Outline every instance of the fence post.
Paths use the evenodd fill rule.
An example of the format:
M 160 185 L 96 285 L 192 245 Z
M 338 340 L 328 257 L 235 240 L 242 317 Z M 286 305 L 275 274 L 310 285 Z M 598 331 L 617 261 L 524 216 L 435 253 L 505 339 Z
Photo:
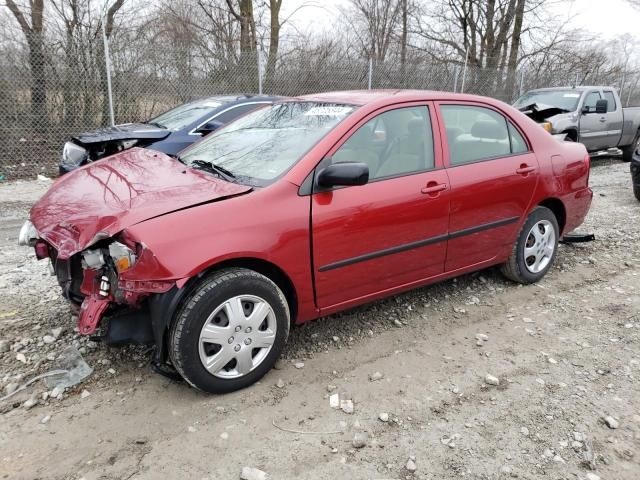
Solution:
M 103 16 L 102 21 L 102 31 L 103 41 L 105 60 L 105 64 L 107 81 L 107 85 L 109 108 L 110 119 L 111 127 L 115 125 L 113 104 L 113 100 L 111 78 L 111 72 L 110 57 L 107 36 L 106 37 L 105 23 L 107 17 Z M 105 14 L 106 12 L 106 3 L 105 5 Z
M 464 64 L 462 80 L 461 91 L 460 93 L 464 93 L 465 84 L 466 78 L 467 67 L 468 61 L 468 57 L 469 47 L 467 47 L 465 55 L 465 60 Z
M 454 74 L 454 84 L 453 93 L 457 93 L 457 88 L 459 73 L 459 66 L 457 65 L 455 65 Z
M 258 79 L 258 94 L 262 96 L 263 90 L 262 92 L 263 87 L 262 82 L 262 64 L 261 59 L 260 50 L 256 50 L 258 73 L 257 71 Z
M 524 82 L 524 67 L 521 71 L 520 79 L 519 92 L 519 96 L 522 96 L 523 92 Z
M 373 65 L 373 60 L 371 57 L 369 60 L 368 85 L 368 89 L 370 90 L 372 89 L 372 85 Z

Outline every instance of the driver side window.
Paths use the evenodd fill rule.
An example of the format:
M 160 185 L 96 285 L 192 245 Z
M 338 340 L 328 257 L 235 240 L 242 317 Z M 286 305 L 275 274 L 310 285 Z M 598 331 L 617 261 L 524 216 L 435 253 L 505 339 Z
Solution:
M 589 112 L 595 112 L 596 108 L 596 105 L 597 101 L 601 99 L 600 93 L 596 91 L 595 91 L 588 93 L 585 99 L 584 106 L 585 110 L 587 107 Z
M 332 156 L 332 163 L 349 162 L 362 162 L 368 164 L 370 180 L 396 176 L 433 169 L 434 165 L 434 154 L 432 130 L 429 111 L 426 106 L 400 108 L 385 112 L 373 118 L 359 128 Z

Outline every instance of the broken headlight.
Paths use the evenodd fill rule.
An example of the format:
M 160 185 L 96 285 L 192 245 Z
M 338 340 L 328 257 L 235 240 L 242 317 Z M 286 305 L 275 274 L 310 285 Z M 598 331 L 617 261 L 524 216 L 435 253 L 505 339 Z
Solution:
M 109 254 L 113 261 L 117 271 L 121 273 L 127 270 L 135 264 L 136 256 L 134 252 L 127 246 L 119 242 L 114 242 L 109 245 Z
M 136 261 L 136 255 L 132 249 L 120 242 L 115 241 L 109 245 L 108 248 L 102 248 L 89 250 L 85 250 L 82 254 L 83 265 L 85 268 L 98 269 L 105 265 L 107 257 L 110 257 L 118 273 L 122 273 L 132 267 Z
M 88 158 L 88 151 L 82 147 L 72 142 L 66 142 L 63 149 L 61 165 L 70 170 L 76 168 L 82 165 Z
M 20 230 L 18 238 L 18 244 L 21 246 L 34 246 L 39 238 L 37 231 L 30 220 L 25 221 Z

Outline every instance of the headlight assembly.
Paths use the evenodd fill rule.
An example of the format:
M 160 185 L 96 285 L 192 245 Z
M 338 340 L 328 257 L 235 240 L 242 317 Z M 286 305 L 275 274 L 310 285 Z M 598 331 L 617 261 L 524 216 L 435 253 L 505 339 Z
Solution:
M 66 142 L 63 149 L 61 165 L 69 169 L 73 169 L 78 167 L 82 165 L 88 158 L 88 151 L 82 147 L 72 142 Z
M 136 255 L 129 247 L 119 242 L 114 242 L 109 245 L 109 253 L 119 274 L 132 267 L 136 261 Z
M 34 246 L 36 242 L 39 238 L 39 236 L 34 226 L 30 220 L 25 221 L 20 230 L 18 240 L 18 244 L 21 246 Z

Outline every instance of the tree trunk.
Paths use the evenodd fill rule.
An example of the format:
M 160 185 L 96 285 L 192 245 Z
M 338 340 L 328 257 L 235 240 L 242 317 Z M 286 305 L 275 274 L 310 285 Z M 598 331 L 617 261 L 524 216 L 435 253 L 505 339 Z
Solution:
M 521 42 L 520 36 L 521 36 L 526 0 L 518 0 L 516 5 L 514 25 L 512 34 L 512 38 L 508 62 L 507 91 L 510 99 L 515 98 L 516 86 L 516 73 L 518 62 L 519 50 Z
M 47 100 L 46 91 L 46 84 L 45 59 L 42 32 L 29 32 L 27 35 L 27 41 L 29 49 L 29 61 L 31 73 L 31 121 L 34 132 L 39 130 L 41 131 L 45 130 L 48 123 L 48 119 L 46 107 Z
M 279 36 L 281 26 L 279 16 L 282 0 L 270 0 L 270 35 L 269 50 L 265 74 L 265 85 L 267 90 L 271 91 L 273 86 L 279 46 Z

